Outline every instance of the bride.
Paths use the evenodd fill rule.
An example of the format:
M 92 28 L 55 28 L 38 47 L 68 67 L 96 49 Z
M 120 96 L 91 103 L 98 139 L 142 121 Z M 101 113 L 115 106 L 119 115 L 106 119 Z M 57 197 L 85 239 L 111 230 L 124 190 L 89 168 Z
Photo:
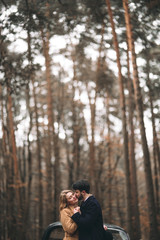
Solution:
M 78 206 L 78 200 L 75 195 L 73 191 L 71 190 L 63 190 L 60 195 L 60 202 L 59 206 L 60 216 L 60 220 L 62 224 L 62 226 L 65 232 L 65 236 L 63 240 L 78 240 L 78 235 L 77 224 L 73 221 L 71 217 L 74 213 L 74 209 Z

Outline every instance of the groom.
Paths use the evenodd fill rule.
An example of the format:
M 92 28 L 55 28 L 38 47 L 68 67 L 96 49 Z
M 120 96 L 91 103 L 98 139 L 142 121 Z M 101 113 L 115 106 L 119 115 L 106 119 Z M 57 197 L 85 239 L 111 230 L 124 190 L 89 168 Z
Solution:
M 80 209 L 79 208 L 75 208 L 74 213 L 71 218 L 75 221 L 78 226 L 79 234 L 79 240 L 112 240 L 113 238 L 111 233 L 109 232 L 106 233 L 103 226 L 102 211 L 100 206 L 98 202 L 94 196 L 89 193 L 90 191 L 90 186 L 87 180 L 79 180 L 73 184 L 73 189 L 75 190 L 75 194 L 78 199 L 82 201 Z

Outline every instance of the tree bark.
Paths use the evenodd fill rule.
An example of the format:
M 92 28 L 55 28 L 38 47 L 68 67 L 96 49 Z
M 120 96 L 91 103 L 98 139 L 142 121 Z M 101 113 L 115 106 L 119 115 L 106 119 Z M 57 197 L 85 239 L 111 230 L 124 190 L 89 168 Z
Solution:
M 16 226 L 14 229 L 14 235 L 15 235 L 17 231 L 17 236 L 19 236 L 20 232 L 20 227 L 21 217 L 20 198 L 20 189 L 21 185 L 19 172 L 18 165 L 18 161 L 17 154 L 15 137 L 14 126 L 12 108 L 12 99 L 9 86 L 7 88 L 7 107 L 8 115 L 9 131 L 10 135 L 11 153 L 11 157 L 13 160 L 13 177 L 14 175 L 13 182 L 12 182 L 15 194 L 15 199 L 13 200 L 13 198 L 10 200 L 13 201 L 15 204 L 16 208 L 16 212 L 15 216 L 16 222 Z M 13 221 L 15 221 L 14 219 Z M 15 200 L 15 202 L 14 201 Z
M 78 122 L 76 111 L 76 107 L 75 105 L 76 103 L 74 97 L 75 99 L 75 90 L 76 74 L 75 57 L 75 53 L 74 49 L 72 55 L 73 68 L 73 72 L 72 87 L 72 117 L 73 135 L 73 153 L 72 151 L 73 157 L 73 172 L 74 178 L 73 176 L 73 181 L 77 181 L 75 180 L 79 179 L 79 175 L 80 159 L 80 151 L 79 142 L 80 136 Z M 73 48 L 73 45 L 72 46 Z
M 111 147 L 110 130 L 110 121 L 109 116 L 110 112 L 109 107 L 110 99 L 108 95 L 107 96 L 107 100 L 106 98 L 107 106 L 107 127 L 108 131 L 107 142 L 108 162 L 108 195 L 109 211 L 109 223 L 112 223 L 112 180 L 111 175 L 112 177 L 111 159 Z
M 4 113 L 3 94 L 3 89 L 1 85 L 0 86 L 0 97 L 1 95 L 0 104 L 1 123 L 2 127 L 2 145 L 0 153 L 2 158 L 0 165 L 0 174 L 1 178 L 0 179 L 1 183 L 0 196 L 0 212 L 1 216 L 0 227 L 1 236 L 0 239 L 2 240 L 7 238 L 7 219 L 9 214 L 11 214 L 12 213 L 7 214 L 7 202 L 5 196 L 6 195 L 8 195 L 9 193 L 7 194 L 8 170 L 8 165 L 7 160 L 8 162 L 7 153 L 7 141 L 5 126 Z
M 134 126 L 133 119 L 134 121 L 134 116 L 135 106 L 133 94 L 133 87 L 130 74 L 130 68 L 129 49 L 127 49 L 127 63 L 128 75 L 128 79 L 127 83 L 129 92 L 128 106 L 129 112 L 129 128 L 130 132 L 129 137 L 129 154 L 131 179 L 131 186 L 132 192 L 131 190 L 132 202 L 131 200 L 132 206 L 132 225 L 133 229 L 131 239 L 140 239 L 141 237 L 140 218 L 139 206 L 138 197 L 137 177 L 136 169 L 135 152 L 135 141 Z
M 120 203 L 121 195 L 120 197 L 119 190 L 119 182 L 116 176 L 115 175 L 114 181 L 115 179 L 116 193 L 116 201 L 117 211 L 119 218 L 120 222 L 120 226 L 124 226 L 125 218 L 124 220 L 124 215 L 121 209 L 122 209 L 122 207 Z
M 30 210 L 30 206 L 31 200 L 30 202 L 31 197 L 31 193 L 32 179 L 32 159 L 31 146 L 31 142 L 29 138 L 32 128 L 33 123 L 32 122 L 32 112 L 30 106 L 30 92 L 29 83 L 26 88 L 26 103 L 27 109 L 29 113 L 29 127 L 27 135 L 27 187 L 26 192 L 27 190 L 26 196 L 26 200 L 25 209 L 24 218 L 26 222 L 25 228 L 28 227 L 29 229 L 29 221 L 30 213 L 29 208 Z M 28 233 L 27 231 L 27 233 L 26 236 Z M 27 240 L 27 235 L 26 238 Z

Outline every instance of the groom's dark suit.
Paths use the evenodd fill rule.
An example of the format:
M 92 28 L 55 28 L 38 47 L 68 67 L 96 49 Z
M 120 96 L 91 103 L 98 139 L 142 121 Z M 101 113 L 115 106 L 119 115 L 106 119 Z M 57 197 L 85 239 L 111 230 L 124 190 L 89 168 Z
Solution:
M 105 231 L 103 227 L 103 223 L 102 214 L 101 208 L 98 202 L 94 196 L 90 196 L 86 201 L 82 202 L 80 209 L 81 211 L 81 215 L 79 212 L 75 213 L 72 217 L 73 220 L 77 223 L 79 232 L 79 240 L 104 240 L 105 238 Z

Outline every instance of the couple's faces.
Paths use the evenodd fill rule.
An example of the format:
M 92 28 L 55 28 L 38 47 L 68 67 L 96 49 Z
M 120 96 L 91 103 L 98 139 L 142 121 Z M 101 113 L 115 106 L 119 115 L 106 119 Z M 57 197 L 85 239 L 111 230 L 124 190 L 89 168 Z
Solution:
M 75 193 L 71 192 L 69 192 L 66 194 L 66 198 L 69 205 L 74 205 L 78 202 L 78 198 L 76 197 Z
M 78 190 L 77 189 L 74 193 L 72 192 L 68 192 L 66 195 L 67 201 L 69 205 L 74 205 L 79 202 L 78 201 L 78 200 L 82 200 L 83 198 L 83 190 L 82 192 Z

